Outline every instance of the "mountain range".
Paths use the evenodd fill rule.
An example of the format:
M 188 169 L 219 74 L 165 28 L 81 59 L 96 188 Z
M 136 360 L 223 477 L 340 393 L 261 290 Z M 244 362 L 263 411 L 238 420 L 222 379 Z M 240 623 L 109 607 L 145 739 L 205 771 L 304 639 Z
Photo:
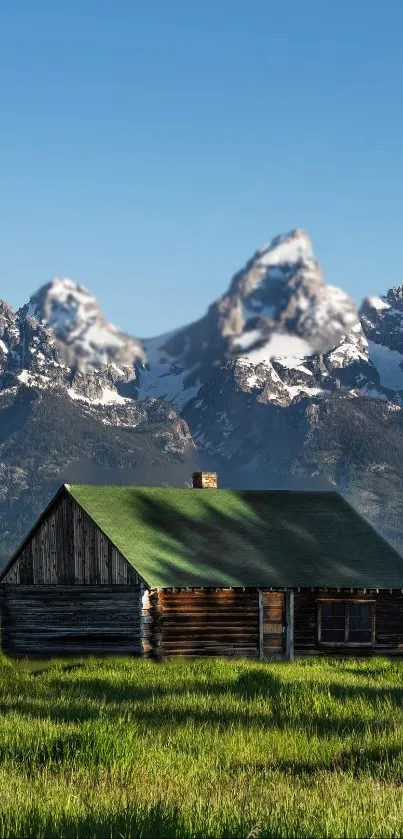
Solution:
M 298 229 L 277 237 L 258 251 L 232 279 L 227 290 L 198 321 L 149 340 L 128 335 L 105 319 L 93 294 L 67 278 L 56 278 L 41 288 L 18 312 L 0 300 L 0 562 L 7 558 L 62 481 L 186 485 L 194 468 L 216 468 L 222 486 L 253 488 L 336 488 L 401 551 L 403 547 L 402 515 L 403 395 L 403 286 L 391 287 L 383 297 L 366 297 L 358 310 L 347 293 L 326 283 L 306 232 Z

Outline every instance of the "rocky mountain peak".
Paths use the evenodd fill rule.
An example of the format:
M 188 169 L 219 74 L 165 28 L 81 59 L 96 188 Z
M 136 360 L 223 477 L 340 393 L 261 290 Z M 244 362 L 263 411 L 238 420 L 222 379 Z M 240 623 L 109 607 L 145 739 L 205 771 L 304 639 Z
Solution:
M 144 351 L 140 342 L 125 333 L 106 320 L 95 297 L 83 286 L 75 283 L 70 279 L 57 277 L 42 287 L 29 301 L 28 312 L 36 318 L 49 326 L 53 333 L 66 363 L 71 367 L 80 371 L 105 370 L 109 365 L 114 365 L 117 378 L 127 381 L 136 379 L 135 365 L 144 361 Z
M 314 259 L 312 242 L 306 231 L 301 228 L 296 228 L 287 233 L 278 235 L 272 238 L 269 243 L 262 248 L 257 252 L 260 258 L 276 264 L 282 264 L 284 265 L 307 261 Z
M 102 313 L 96 300 L 85 287 L 77 284 L 68 278 L 60 277 L 55 277 L 50 282 L 43 286 L 39 290 L 29 301 L 29 313 L 40 320 L 44 320 L 52 329 L 57 338 L 63 340 L 69 340 L 82 323 L 89 319 L 102 319 Z
M 388 290 L 386 297 L 386 302 L 390 305 L 395 309 L 403 311 L 403 284 L 402 284 Z
M 293 370 L 301 365 L 294 360 L 327 353 L 334 349 L 359 321 L 357 310 L 349 296 L 340 289 L 327 285 L 314 255 L 310 238 L 304 230 L 296 229 L 289 233 L 276 236 L 270 243 L 257 251 L 241 270 L 231 280 L 228 291 L 212 304 L 203 318 L 188 326 L 161 337 L 144 342 L 147 358 L 147 369 L 140 371 L 140 395 L 165 396 L 181 411 L 199 392 L 202 386 L 209 387 L 217 369 L 221 369 L 231 360 L 239 361 L 241 365 L 248 365 L 248 375 L 240 377 L 250 382 L 262 382 L 269 376 L 271 386 L 277 374 L 271 370 L 271 363 L 278 358 L 289 359 Z M 315 383 L 311 392 L 317 394 L 319 386 Z M 293 398 L 298 392 L 294 386 L 290 392 Z
M 335 347 L 345 333 L 358 322 L 358 315 L 355 305 L 348 295 L 338 288 L 326 284 L 321 269 L 314 255 L 310 238 L 303 229 L 295 229 L 289 233 L 276 236 L 269 244 L 257 251 L 241 271 L 234 276 L 228 292 L 216 304 L 219 325 L 223 336 L 233 336 L 229 346 L 233 354 L 242 354 L 243 350 L 262 349 L 268 353 L 268 361 L 278 353 L 285 354 L 286 337 L 290 337 L 291 355 L 295 354 L 295 339 L 300 339 L 300 354 L 304 355 L 328 351 Z
M 0 374 L 3 374 L 8 365 L 13 353 L 14 349 L 18 344 L 19 340 L 19 330 L 17 324 L 17 314 L 4 300 L 0 300 Z
M 0 317 L 3 321 L 7 320 L 11 321 L 16 316 L 16 312 L 12 308 L 4 299 L 0 299 Z
M 248 261 L 243 269 L 235 274 L 231 282 L 228 292 L 228 296 L 237 295 L 243 298 L 248 298 L 257 288 L 277 282 L 285 284 L 296 271 L 304 265 L 309 266 L 316 263 L 313 252 L 311 240 L 306 232 L 300 229 L 294 229 L 290 233 L 277 235 L 267 244 L 259 249 L 255 253 Z

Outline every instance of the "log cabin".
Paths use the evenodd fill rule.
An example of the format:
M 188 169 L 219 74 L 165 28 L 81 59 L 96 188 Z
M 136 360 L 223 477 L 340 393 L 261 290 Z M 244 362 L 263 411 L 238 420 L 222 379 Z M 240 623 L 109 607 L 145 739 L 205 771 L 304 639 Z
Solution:
M 63 485 L 6 566 L 0 578 L 1 645 L 6 654 L 17 657 L 36 657 L 121 654 L 151 657 L 159 661 L 176 656 L 215 656 L 246 657 L 265 661 L 311 655 L 403 655 L 403 559 L 337 492 L 237 491 L 218 489 L 216 473 L 199 472 L 193 475 L 193 489 L 82 485 Z

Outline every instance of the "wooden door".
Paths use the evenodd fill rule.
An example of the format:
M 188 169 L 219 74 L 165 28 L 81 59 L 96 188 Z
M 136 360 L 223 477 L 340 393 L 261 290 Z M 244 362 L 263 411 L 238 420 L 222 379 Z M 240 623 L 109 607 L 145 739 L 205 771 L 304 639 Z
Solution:
M 283 659 L 285 655 L 285 596 L 284 592 L 261 591 L 259 594 L 260 628 L 260 657 L 263 661 L 279 659 Z

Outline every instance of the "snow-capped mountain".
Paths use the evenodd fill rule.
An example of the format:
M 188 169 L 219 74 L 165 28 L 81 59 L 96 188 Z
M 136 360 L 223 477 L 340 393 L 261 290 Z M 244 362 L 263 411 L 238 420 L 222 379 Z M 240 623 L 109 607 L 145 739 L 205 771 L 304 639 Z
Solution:
M 54 335 L 53 330 L 38 321 L 29 313 L 32 309 L 26 306 L 16 313 L 4 302 L 0 300 L 0 369 L 2 377 L 0 394 L 23 385 L 34 388 L 37 392 L 44 390 L 62 392 L 72 400 L 84 403 L 92 407 L 124 406 L 129 410 L 135 409 L 135 402 L 119 395 L 114 385 L 113 369 L 93 370 L 83 373 L 67 366 Z M 108 422 L 105 414 L 103 421 Z
M 27 309 L 27 313 L 50 327 L 66 363 L 71 367 L 84 372 L 90 370 L 102 370 L 109 366 L 114 370 L 115 380 L 131 381 L 135 378 L 135 364 L 139 362 L 143 363 L 145 358 L 141 343 L 105 320 L 97 301 L 84 287 L 67 278 L 56 278 L 45 285 L 30 299 Z
M 169 403 L 154 399 L 136 400 L 121 395 L 117 390 L 116 371 L 111 365 L 101 370 L 88 369 L 84 372 L 68 366 L 52 330 L 29 314 L 33 308 L 25 306 L 17 312 L 0 300 L 0 564 L 16 546 L 62 480 L 153 483 L 166 482 L 183 484 L 193 466 L 195 447 L 186 423 Z
M 155 338 L 139 340 L 126 335 L 105 319 L 95 298 L 85 289 L 66 279 L 55 279 L 33 296 L 24 311 L 48 326 L 71 376 L 71 385 L 67 391 L 71 399 L 86 400 L 91 407 L 112 404 L 129 410 L 134 399 L 166 399 L 190 424 L 192 433 L 200 448 L 211 453 L 227 450 L 234 419 L 227 421 L 227 431 L 219 445 L 215 442 L 217 423 L 211 413 L 212 382 L 231 379 L 233 392 L 242 391 L 259 404 L 286 407 L 308 400 L 318 401 L 338 392 L 345 392 L 351 397 L 367 397 L 400 405 L 403 398 L 403 375 L 400 352 L 403 345 L 403 296 L 399 288 L 390 290 L 385 298 L 365 299 L 359 315 L 351 299 L 342 290 L 326 284 L 308 236 L 303 230 L 297 229 L 277 237 L 257 252 L 232 279 L 227 292 L 211 304 L 205 316 L 192 324 Z M 219 417 L 228 416 L 228 393 L 215 408 Z
M 299 229 L 275 238 L 265 247 L 256 252 L 246 265 L 232 280 L 228 291 L 211 305 L 205 316 L 195 323 L 155 338 L 141 340 L 128 336 L 105 319 L 95 298 L 84 288 L 67 279 L 57 278 L 43 287 L 30 300 L 27 312 L 50 327 L 64 360 L 69 366 L 82 372 L 108 369 L 115 382 L 133 382 L 138 397 L 167 398 L 179 411 L 197 395 L 199 388 L 210 379 L 212 367 L 234 357 L 256 366 L 278 357 L 303 357 L 325 352 L 335 347 L 348 330 L 358 322 L 358 315 L 352 300 L 340 289 L 326 285 L 306 233 Z
M 403 293 L 399 287 L 390 290 L 384 298 L 365 298 L 359 315 L 350 297 L 338 288 L 327 285 L 314 255 L 310 239 L 303 230 L 297 229 L 277 237 L 260 249 L 232 279 L 228 291 L 210 306 L 205 316 L 198 321 L 155 338 L 141 340 L 127 335 L 105 319 L 95 298 L 86 289 L 70 280 L 57 278 L 41 288 L 21 313 L 49 328 L 62 362 L 72 371 L 78 373 L 71 390 L 73 399 L 75 387 L 82 396 L 91 381 L 91 400 L 123 404 L 127 398 L 164 398 L 182 413 L 212 379 L 214 370 L 232 360 L 237 384 L 265 401 L 286 405 L 302 398 L 315 397 L 343 388 L 376 398 L 400 401 L 403 390 L 403 374 L 400 354 L 403 349 Z
M 166 451 L 182 453 L 184 445 L 191 444 L 191 437 L 185 422 L 178 417 L 174 409 L 169 403 L 154 399 L 136 400 L 120 395 L 117 388 L 115 367 L 111 364 L 99 370 L 89 369 L 85 372 L 69 367 L 64 360 L 64 355 L 55 339 L 52 329 L 39 322 L 29 313 L 32 309 L 26 306 L 15 313 L 4 301 L 0 301 L 0 399 L 11 393 L 15 395 L 23 388 L 28 388 L 42 398 L 44 393 L 69 400 L 86 415 L 94 417 L 105 426 L 133 429 L 147 422 L 151 416 L 176 423 L 177 439 L 175 445 L 175 434 L 167 444 Z
M 233 277 L 228 292 L 212 304 L 204 318 L 186 327 L 143 343 L 147 360 L 146 369 L 140 372 L 140 395 L 167 396 L 180 411 L 195 396 L 202 385 L 208 383 L 214 367 L 234 358 L 254 369 L 263 363 L 269 368 L 273 359 L 290 357 L 294 359 L 324 353 L 334 348 L 351 328 L 358 323 L 358 314 L 352 300 L 340 289 L 326 285 L 319 266 L 313 254 L 310 239 L 304 231 L 297 229 L 288 234 L 275 237 L 270 244 L 256 252 L 243 269 Z
M 258 251 L 232 280 L 228 292 L 211 305 L 205 317 L 191 325 L 143 343 L 147 361 L 145 369 L 140 367 L 138 377 L 140 396 L 150 395 L 168 398 L 187 418 L 196 396 L 201 409 L 202 390 L 209 390 L 216 368 L 233 361 L 226 369 L 232 370 L 236 387 L 251 393 L 260 401 L 286 406 L 305 398 L 321 398 L 340 389 L 358 395 L 398 402 L 403 396 L 403 374 L 396 348 L 396 314 L 392 313 L 392 302 L 378 301 L 371 311 L 375 326 L 371 331 L 362 309 L 362 324 L 353 301 L 340 289 L 326 284 L 321 270 L 314 256 L 310 239 L 304 231 L 297 229 L 288 234 L 275 237 L 270 244 Z M 389 313 L 385 329 L 393 338 L 393 348 L 381 345 L 382 336 L 373 335 L 381 310 L 383 318 Z M 207 439 L 203 419 L 199 418 L 195 434 Z M 403 325 L 403 302 L 401 316 Z

